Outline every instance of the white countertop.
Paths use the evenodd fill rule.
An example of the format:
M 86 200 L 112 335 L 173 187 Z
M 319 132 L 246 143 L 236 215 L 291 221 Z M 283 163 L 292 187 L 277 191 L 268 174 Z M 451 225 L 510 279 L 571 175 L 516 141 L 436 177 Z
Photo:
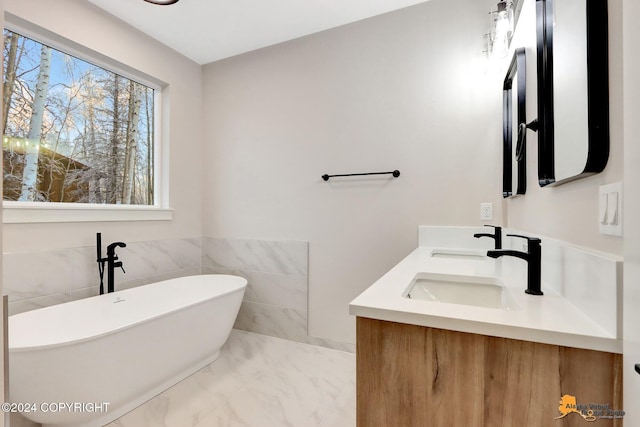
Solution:
M 616 353 L 622 353 L 622 341 L 597 323 L 589 316 L 580 310 L 569 300 L 552 289 L 558 287 L 542 282 L 543 297 L 525 294 L 527 262 L 513 257 L 469 259 L 462 259 L 430 256 L 434 247 L 420 246 L 356 298 L 349 305 L 350 314 L 362 317 L 471 333 Z M 491 277 L 498 277 L 504 282 L 517 306 L 512 310 L 506 310 L 404 298 L 403 294 L 411 284 L 417 273 L 433 273 Z

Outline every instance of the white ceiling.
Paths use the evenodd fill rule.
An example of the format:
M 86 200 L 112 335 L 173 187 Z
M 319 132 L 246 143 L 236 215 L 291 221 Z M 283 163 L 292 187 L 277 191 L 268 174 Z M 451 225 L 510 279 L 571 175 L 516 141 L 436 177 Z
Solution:
M 428 0 L 181 0 L 176 4 L 168 6 L 153 5 L 142 0 L 88 0 L 94 4 L 195 61 L 203 64 L 310 34 L 423 2 Z

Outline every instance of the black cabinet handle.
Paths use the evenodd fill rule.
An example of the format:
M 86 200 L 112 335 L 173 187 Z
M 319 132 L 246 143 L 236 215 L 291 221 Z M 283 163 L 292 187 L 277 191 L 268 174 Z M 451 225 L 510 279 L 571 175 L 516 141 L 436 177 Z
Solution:
M 635 370 L 639 375 L 640 373 L 640 364 L 635 364 Z

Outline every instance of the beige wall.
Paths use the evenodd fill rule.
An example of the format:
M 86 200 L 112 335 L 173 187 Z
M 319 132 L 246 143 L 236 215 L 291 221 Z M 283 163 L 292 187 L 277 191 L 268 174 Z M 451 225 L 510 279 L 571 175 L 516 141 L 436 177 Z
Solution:
M 168 143 L 171 156 L 169 172 L 170 206 L 175 209 L 174 220 L 157 222 L 103 222 L 43 224 L 4 224 L 3 252 L 39 250 L 74 247 L 95 244 L 95 232 L 102 231 L 105 240 L 140 241 L 169 238 L 196 237 L 201 235 L 202 214 L 200 201 L 202 192 L 201 179 L 202 164 L 201 157 L 201 113 L 202 109 L 201 92 L 201 67 L 129 26 L 105 13 L 88 2 L 80 0 L 58 0 L 54 3 L 46 0 L 5 0 L 5 10 L 32 23 L 149 75 L 168 84 L 164 91 L 165 104 L 171 106 L 163 111 L 164 120 L 163 133 Z
M 479 225 L 479 203 L 494 202 L 495 223 L 501 223 L 501 77 L 496 71 L 500 64 L 489 61 L 483 51 L 492 1 L 464 0 L 453 8 L 448 0 L 433 1 L 208 65 L 204 69 L 204 219 L 204 236 L 309 240 L 309 331 L 312 336 L 353 342 L 355 321 L 348 313 L 348 302 L 416 247 L 417 225 Z M 399 179 L 379 178 L 320 180 L 323 174 L 395 170 L 402 171 Z
M 607 236 L 599 234 L 597 217 L 598 209 L 598 186 L 623 180 L 623 146 L 622 35 L 622 0 L 609 0 L 610 128 L 610 155 L 608 163 L 603 173 L 590 177 L 554 187 L 539 187 L 537 180 L 537 135 L 530 130 L 527 135 L 527 165 L 528 175 L 526 196 L 507 201 L 508 219 L 508 226 L 552 237 L 579 245 L 618 255 L 622 254 L 623 239 L 617 237 Z M 537 116 L 535 25 L 535 0 L 526 0 L 521 21 L 518 25 L 518 32 L 527 31 L 526 35 L 517 34 L 521 39 L 516 41 L 517 45 L 526 47 L 528 56 L 527 101 L 527 116 L 529 121 Z

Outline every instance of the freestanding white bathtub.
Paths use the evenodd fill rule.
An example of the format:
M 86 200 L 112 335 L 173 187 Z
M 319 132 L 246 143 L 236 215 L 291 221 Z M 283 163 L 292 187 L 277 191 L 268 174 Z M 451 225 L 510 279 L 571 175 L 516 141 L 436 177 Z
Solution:
M 170 280 L 9 316 L 10 397 L 14 410 L 18 409 L 28 418 L 45 426 L 76 427 L 102 426 L 110 422 L 215 360 L 229 335 L 238 313 L 247 282 L 244 278 L 226 275 L 201 275 Z

